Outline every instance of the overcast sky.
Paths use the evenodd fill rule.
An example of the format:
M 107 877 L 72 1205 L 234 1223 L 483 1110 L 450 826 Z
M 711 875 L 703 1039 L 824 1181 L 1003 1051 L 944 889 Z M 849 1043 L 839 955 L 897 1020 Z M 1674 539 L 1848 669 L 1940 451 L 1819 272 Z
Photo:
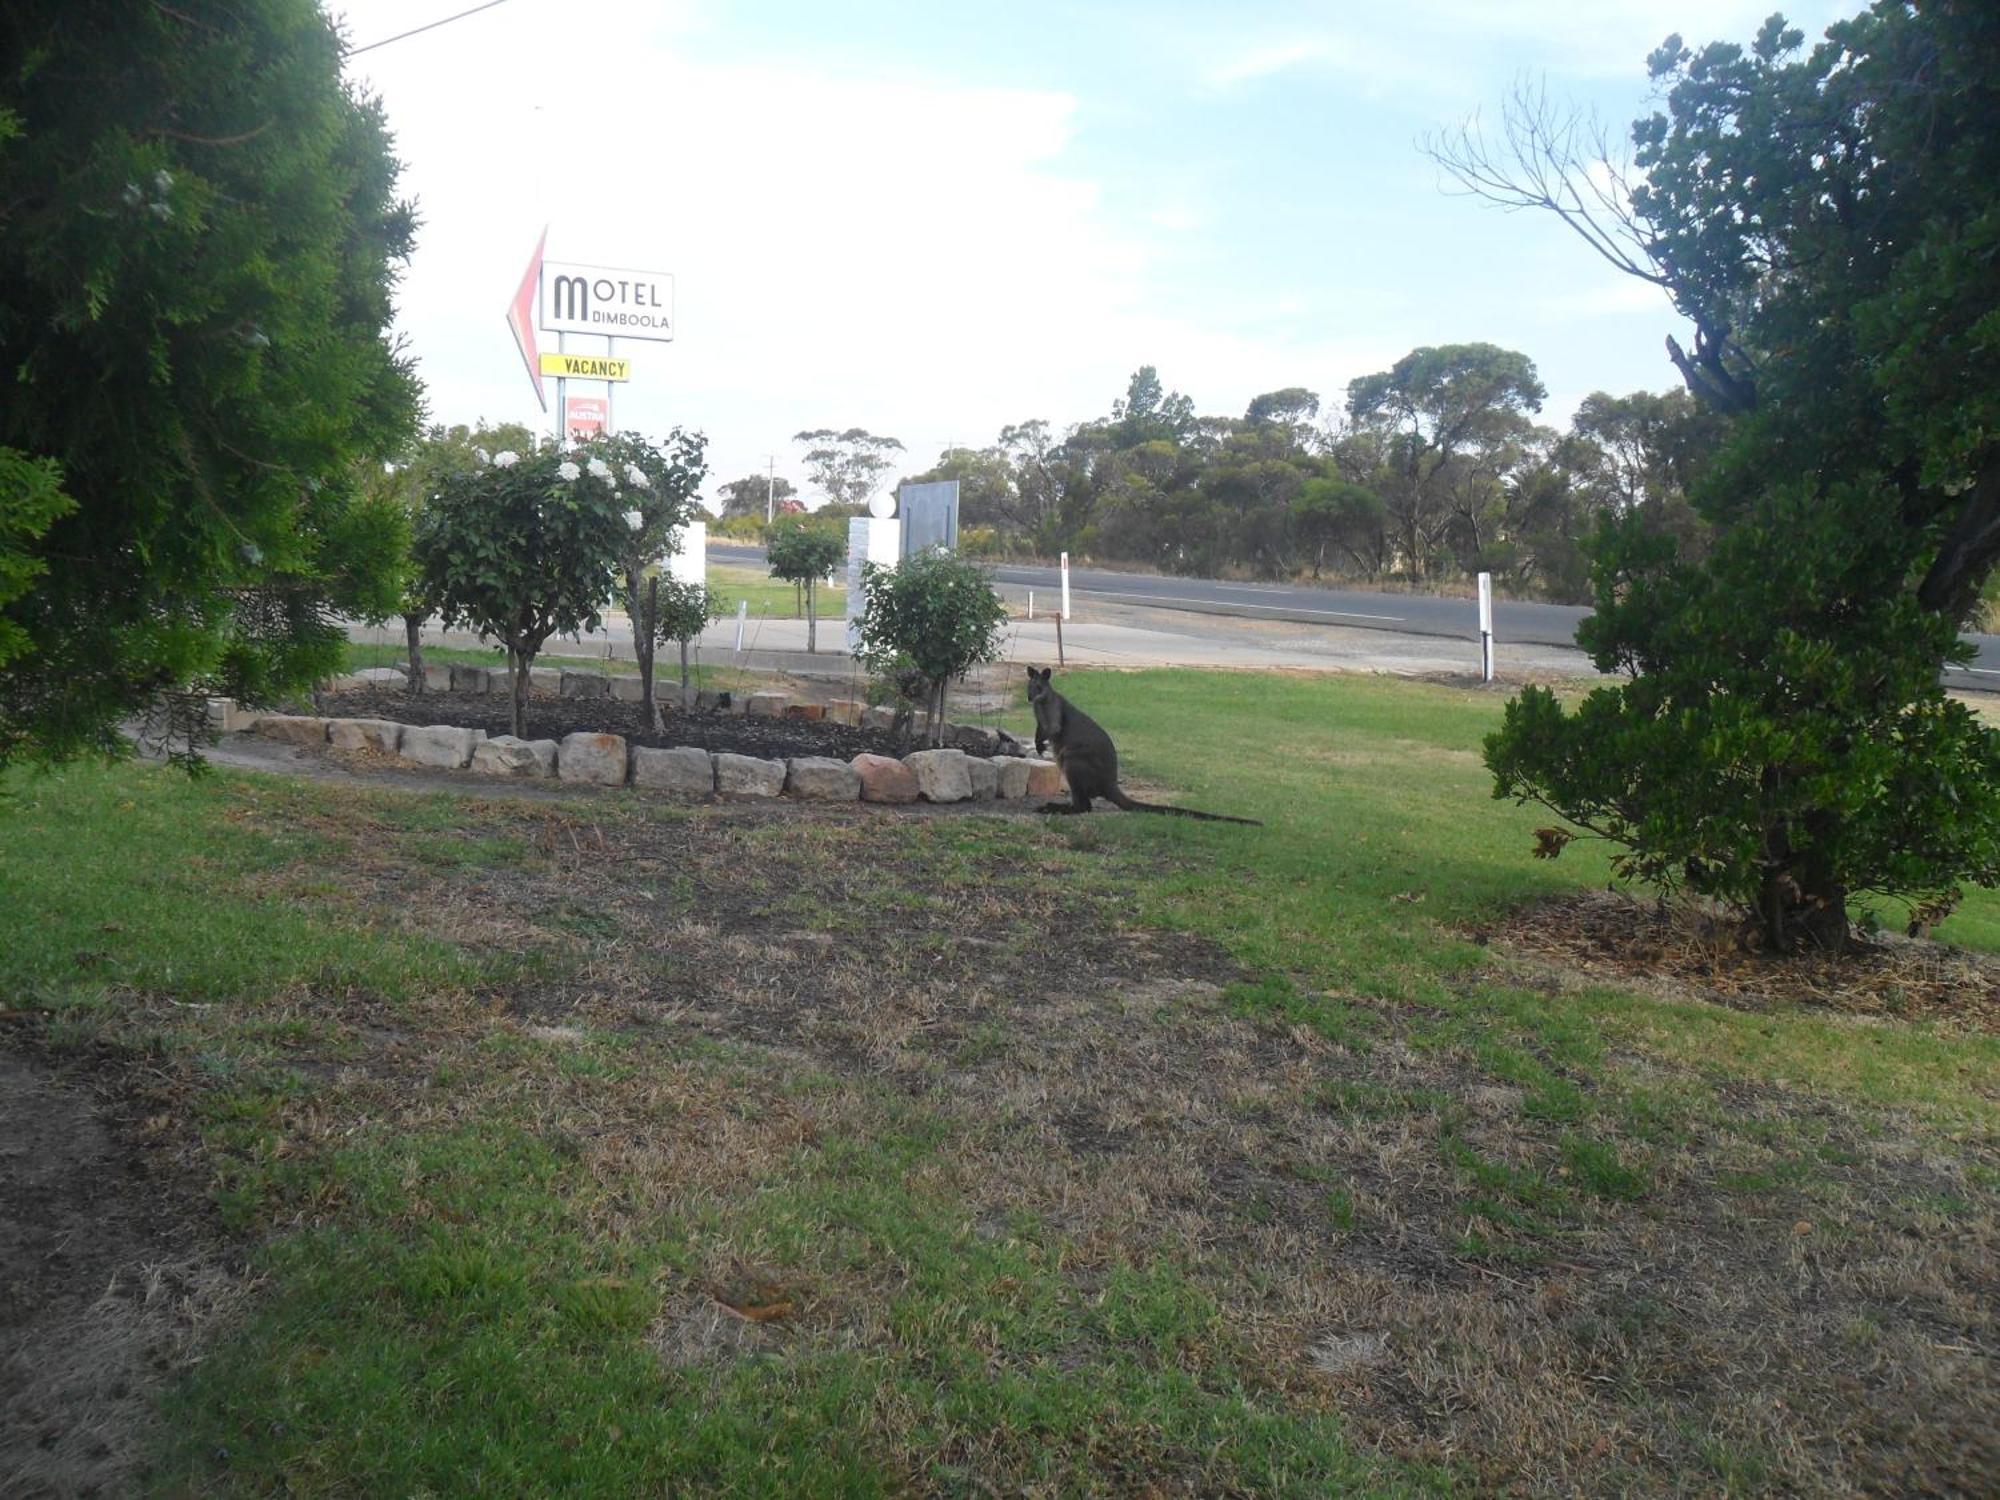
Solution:
M 1748 41 L 1772 0 L 1410 0 L 1307 4 L 1257 3 L 702 3 L 698 0 L 508 0 L 496 8 L 350 60 L 351 75 L 382 96 L 423 222 L 398 315 L 439 421 L 520 419 L 546 426 L 503 316 L 545 223 L 550 258 L 667 271 L 677 277 L 678 335 L 672 344 L 620 341 L 635 368 L 616 398 L 619 427 L 653 433 L 679 423 L 707 432 L 715 482 L 766 468 L 800 481 L 795 431 L 856 425 L 903 440 L 915 473 L 948 444 L 989 444 L 1003 425 L 1041 416 L 1060 427 L 1104 413 L 1142 363 L 1208 413 L 1238 413 L 1257 392 L 1304 384 L 1336 408 L 1347 383 L 1424 344 L 1491 340 L 1534 358 L 1551 393 L 1543 418 L 1562 426 L 1588 391 L 1670 387 L 1662 339 L 1677 323 L 1656 292 L 1605 267 L 1554 221 L 1446 195 L 1415 138 L 1496 104 L 1524 73 L 1622 128 L 1650 106 L 1644 56 L 1668 34 Z M 328 0 L 357 47 L 464 8 L 472 0 Z M 1822 3 L 1786 10 L 1811 36 L 1860 5 Z

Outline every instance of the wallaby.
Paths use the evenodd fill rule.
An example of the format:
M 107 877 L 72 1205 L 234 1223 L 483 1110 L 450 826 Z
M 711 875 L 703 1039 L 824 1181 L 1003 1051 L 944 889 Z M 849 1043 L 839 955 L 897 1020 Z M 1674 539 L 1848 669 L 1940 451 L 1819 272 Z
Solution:
M 1100 796 L 1122 810 L 1173 815 L 1253 826 L 1263 826 L 1255 820 L 1209 813 L 1180 807 L 1139 802 L 1128 797 L 1119 786 L 1116 747 L 1106 731 L 1051 687 L 1052 670 L 1028 667 L 1028 698 L 1036 720 L 1035 746 L 1038 754 L 1051 746 L 1069 788 L 1072 801 L 1043 803 L 1040 812 L 1058 814 L 1079 814 L 1091 812 L 1093 799 Z

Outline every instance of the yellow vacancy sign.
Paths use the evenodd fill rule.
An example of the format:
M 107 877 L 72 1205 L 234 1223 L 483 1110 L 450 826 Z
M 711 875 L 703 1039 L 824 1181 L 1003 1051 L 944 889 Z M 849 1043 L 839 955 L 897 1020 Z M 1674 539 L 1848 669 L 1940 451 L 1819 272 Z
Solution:
M 543 375 L 561 378 L 598 380 L 620 382 L 629 381 L 631 362 L 627 359 L 557 353 L 541 353 L 540 358 L 540 370 Z

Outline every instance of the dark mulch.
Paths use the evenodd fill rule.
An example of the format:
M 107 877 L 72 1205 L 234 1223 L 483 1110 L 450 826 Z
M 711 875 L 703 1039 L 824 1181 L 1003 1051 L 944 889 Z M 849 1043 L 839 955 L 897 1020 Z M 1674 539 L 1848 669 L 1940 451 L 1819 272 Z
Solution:
M 1724 913 L 1642 900 L 1614 892 L 1581 892 L 1528 903 L 1476 936 L 1553 961 L 1570 971 L 1624 983 L 1646 979 L 1737 1010 L 1763 1010 L 1793 1004 L 1858 1016 L 1931 1022 L 1949 1031 L 2000 1034 L 2000 960 L 1933 941 L 1885 937 L 1837 957 L 1814 953 L 1773 957 L 1746 948 L 1740 941 L 1740 921 Z
M 902 745 L 893 734 L 825 721 L 755 718 L 724 712 L 665 708 L 665 733 L 653 732 L 640 705 L 616 700 L 533 698 L 525 706 L 524 737 L 558 739 L 572 732 L 613 733 L 635 745 L 653 747 L 691 746 L 710 751 L 770 758 L 819 755 L 847 759 L 864 752 L 896 756 L 923 746 L 918 742 Z M 378 718 L 416 725 L 448 724 L 482 729 L 495 734 L 511 733 L 511 704 L 507 698 L 457 693 L 430 693 L 415 698 L 398 689 L 367 688 L 318 696 L 319 712 L 330 717 Z M 990 755 L 992 751 L 970 742 L 959 742 L 968 753 Z

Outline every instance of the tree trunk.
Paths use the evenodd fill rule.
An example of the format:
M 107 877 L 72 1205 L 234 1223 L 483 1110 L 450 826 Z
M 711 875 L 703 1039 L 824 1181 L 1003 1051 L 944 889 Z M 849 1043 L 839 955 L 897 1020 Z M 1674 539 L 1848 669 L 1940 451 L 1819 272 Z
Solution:
M 689 641 L 684 638 L 679 641 L 681 693 L 681 702 L 684 712 L 690 705 L 691 700 L 689 688 Z
M 511 705 L 511 734 L 517 738 L 524 738 L 524 708 L 529 682 L 529 673 L 533 658 L 532 654 L 517 651 L 510 647 L 508 652 L 510 677 L 512 686 Z
M 808 654 L 816 654 L 816 631 L 815 580 L 809 578 L 805 583 L 805 608 L 808 625 Z
M 642 684 L 642 704 L 646 720 L 656 732 L 664 732 L 664 721 L 657 702 L 655 680 L 655 654 L 658 613 L 658 576 L 647 580 L 643 623 L 635 612 L 633 622 L 635 659 L 638 663 Z M 638 591 L 636 587 L 632 589 L 635 605 L 638 598 Z
M 946 709 L 948 688 L 948 681 L 941 677 L 936 686 L 934 697 L 935 705 L 931 718 L 931 742 L 934 747 L 943 747 L 945 740 Z
M 408 672 L 406 684 L 407 691 L 412 695 L 421 695 L 426 691 L 425 668 L 421 638 L 421 629 L 424 616 L 405 614 L 403 618 L 405 623 L 408 652 Z

